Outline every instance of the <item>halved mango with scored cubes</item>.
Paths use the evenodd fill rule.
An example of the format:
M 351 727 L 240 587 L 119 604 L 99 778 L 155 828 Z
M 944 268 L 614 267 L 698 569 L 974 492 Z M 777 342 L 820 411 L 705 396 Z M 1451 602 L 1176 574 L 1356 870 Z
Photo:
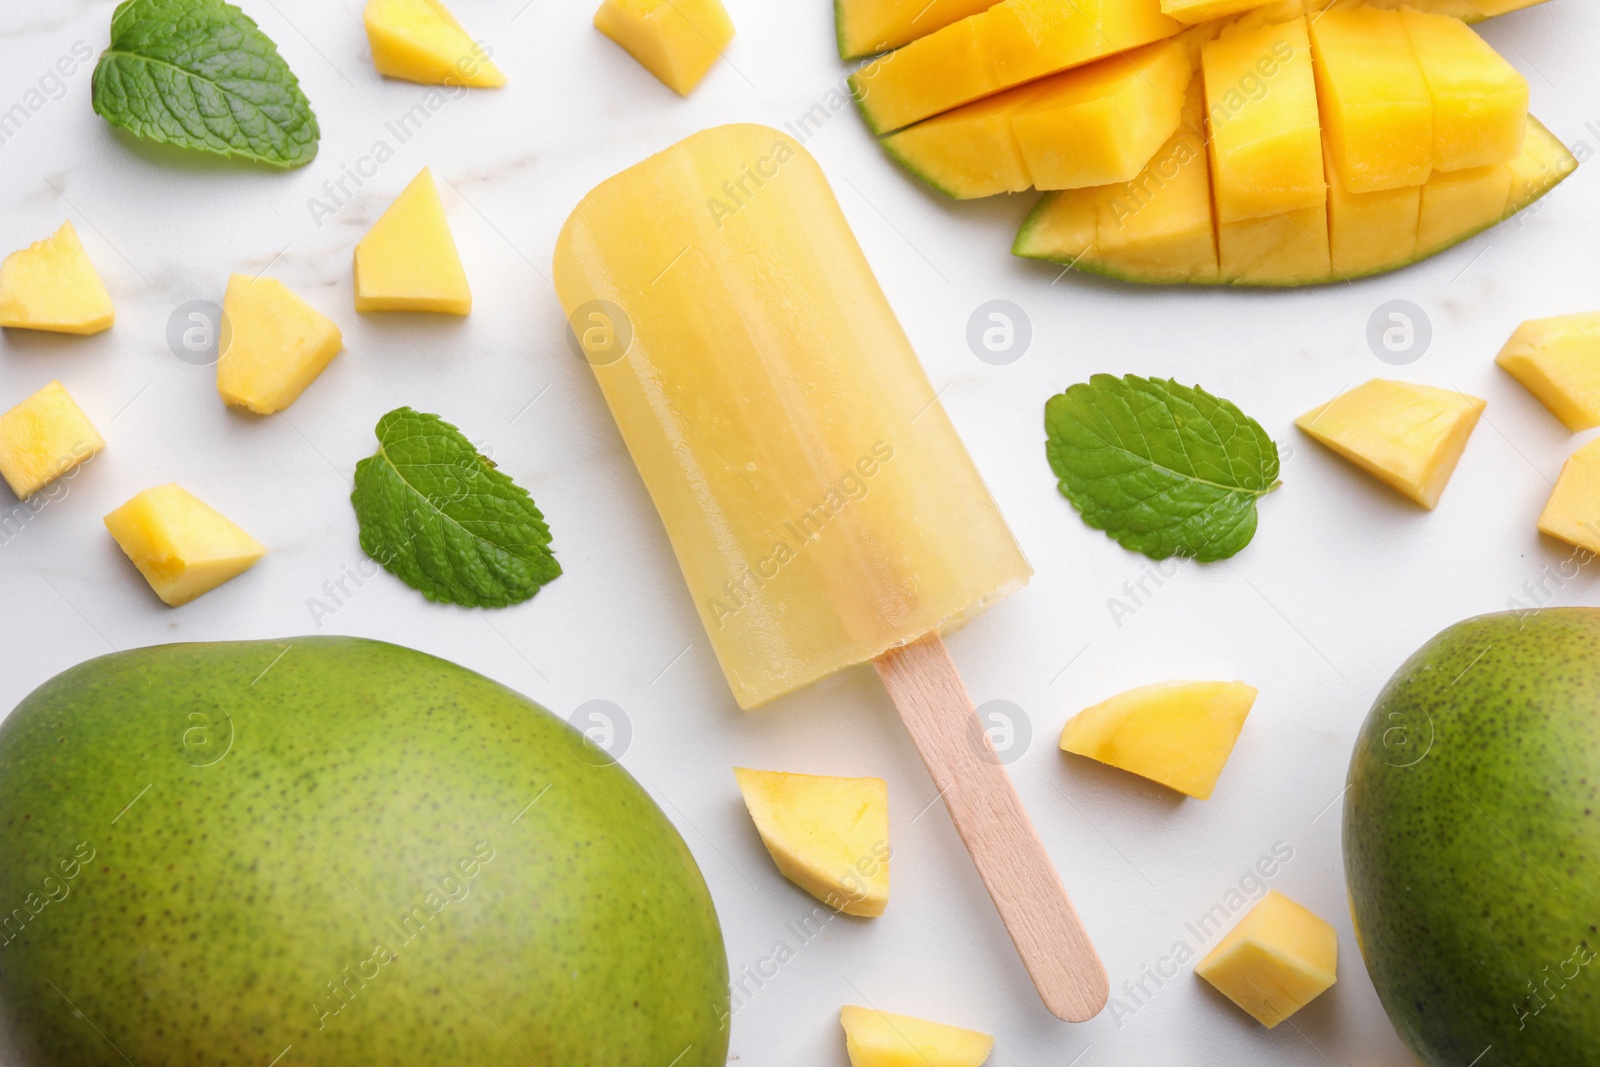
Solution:
M 1047 191 L 1017 233 L 1013 252 L 1132 282 L 1290 286 L 1326 283 L 1392 270 L 1443 251 L 1529 206 L 1575 170 L 1578 160 L 1528 114 L 1528 82 L 1460 17 L 1528 7 L 1528 2 L 1435 0 L 1096 0 L 1063 5 L 1053 0 L 1004 0 L 985 10 L 942 25 L 862 67 L 851 80 L 863 116 L 893 158 L 941 192 L 962 199 L 1035 188 Z M 1195 113 L 1206 158 L 1173 167 L 1174 115 Z M 1201 75 L 1192 85 L 1177 62 L 1117 87 L 1106 73 L 1178 52 L 1190 56 Z M 1173 231 L 1214 233 L 1212 255 L 1197 254 L 1197 242 L 1170 242 Z M 1051 93 L 1073 102 L 1047 118 Z M 1159 223 L 1139 228 L 1128 221 L 1149 211 Z

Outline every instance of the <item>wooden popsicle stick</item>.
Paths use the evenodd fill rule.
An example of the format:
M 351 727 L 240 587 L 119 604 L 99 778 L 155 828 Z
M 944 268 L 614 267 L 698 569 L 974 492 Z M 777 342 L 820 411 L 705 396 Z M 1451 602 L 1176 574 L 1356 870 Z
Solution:
M 883 654 L 874 663 L 915 744 L 1046 1007 L 1056 1016 L 1070 1022 L 1084 1022 L 1100 1012 L 1110 996 L 1108 975 L 1026 811 L 977 716 L 974 705 L 940 636 L 936 632 Z

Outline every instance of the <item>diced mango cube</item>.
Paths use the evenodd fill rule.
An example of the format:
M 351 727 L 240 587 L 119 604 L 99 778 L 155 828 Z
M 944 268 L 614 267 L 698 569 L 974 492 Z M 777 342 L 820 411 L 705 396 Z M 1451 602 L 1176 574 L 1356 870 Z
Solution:
M 1178 127 L 1192 70 L 1189 48 L 1181 38 L 1171 38 L 1127 54 L 1115 56 L 1046 79 L 1036 94 L 1011 114 L 1017 141 L 1035 187 L 1042 190 L 1087 187 L 1128 181 L 1136 177 Z
M 830 777 L 735 768 L 736 778 L 758 832 L 782 874 L 837 911 L 860 916 L 881 916 L 887 906 L 889 893 L 889 835 L 887 785 L 882 779 Z
M 239 527 L 175 483 L 144 490 L 104 517 L 106 528 L 163 602 L 171 606 L 180 606 L 251 568 L 265 553 L 265 548 Z
M 431 171 L 425 166 L 358 244 L 354 254 L 355 300 L 357 311 L 412 311 L 467 315 L 471 309 L 471 292 Z
M 1188 25 L 1194 25 L 1216 19 L 1234 15 L 1264 6 L 1274 0 L 1161 0 L 1162 13 Z
M 687 96 L 698 84 L 733 39 L 736 30 L 721 0 L 604 0 L 594 18 L 595 26 L 629 53 L 654 76 L 681 95 Z
M 1175 681 L 1134 688 L 1086 709 L 1068 721 L 1061 736 L 1060 748 L 1141 776 L 1198 799 L 1210 798 L 1257 696 L 1257 689 L 1241 682 Z
M 1326 207 L 1326 190 L 1318 100 L 1306 20 L 1301 18 L 1224 35 L 1204 43 L 1201 51 L 1210 138 L 1209 147 L 1217 220 L 1223 223 Z
M 1487 402 L 1455 391 L 1410 383 L 1375 379 L 1347 391 L 1295 420 L 1301 429 L 1330 449 L 1426 508 L 1432 509 L 1437 503 Z
M 99 333 L 114 324 L 114 310 L 106 290 L 86 253 L 69 219 L 50 237 L 8 255 L 0 265 L 0 326 L 83 335 Z
M 1039 93 L 1039 82 L 1009 90 L 937 115 L 883 138 L 882 146 L 906 168 L 934 188 L 955 199 L 968 199 L 1031 189 L 1033 181 L 1013 127 L 1012 116 Z
M 1538 529 L 1543 533 L 1576 546 L 1600 553 L 1600 438 L 1589 442 L 1569 457 L 1563 467 L 1551 496 L 1538 522 Z
M 1279 1025 L 1337 982 L 1337 934 L 1331 925 L 1310 911 L 1274 890 L 1269 892 L 1196 967 L 1196 973 L 1269 1029 Z
M 59 381 L 53 381 L 0 417 L 0 473 L 19 499 L 24 499 L 101 451 L 106 443 Z
M 1416 241 L 1416 253 L 1419 257 L 1430 255 L 1500 221 L 1504 216 L 1505 204 L 1513 182 L 1513 172 L 1510 164 L 1498 163 L 1464 170 L 1435 172 L 1422 187 Z
M 1434 146 L 1433 99 L 1400 12 L 1361 7 L 1330 9 L 1310 21 L 1318 91 L 1327 138 L 1348 189 L 1359 194 L 1422 184 L 1432 171 Z
M 1219 270 L 1204 127 L 1204 95 L 1200 77 L 1196 74 L 1191 83 L 1178 129 L 1135 179 L 1120 185 L 1108 187 L 1098 199 L 1096 237 L 1097 251 L 1121 263 L 1131 274 L 1151 281 L 1214 280 Z
M 226 403 L 264 414 L 285 410 L 322 371 L 343 347 L 339 327 L 274 278 L 235 275 L 230 278 L 224 301 L 223 352 L 217 364 L 218 391 Z
M 1329 229 L 1332 266 L 1337 275 L 1350 279 L 1389 269 L 1415 259 L 1423 187 L 1413 186 L 1367 193 L 1357 193 L 1350 190 L 1339 171 L 1339 164 L 1331 151 L 1325 151 L 1329 192 Z
M 1568 429 L 1576 432 L 1600 426 L 1600 312 L 1588 312 L 1527 321 L 1521 324 L 1498 355 L 1497 362 L 1546 406 Z
M 841 1012 L 841 1021 L 847 1036 L 847 1050 L 852 1067 L 980 1067 L 988 1058 L 995 1042 L 992 1036 L 975 1031 L 857 1006 L 845 1006 Z
M 1526 131 L 1529 96 L 1528 82 L 1509 62 L 1460 19 L 1404 7 L 1401 14 L 1434 102 L 1433 163 L 1436 170 L 1452 171 L 1512 161 L 1521 154 Z
M 507 79 L 489 58 L 489 50 L 471 37 L 440 0 L 369 0 L 364 11 L 364 22 L 376 70 L 386 76 L 420 83 L 488 88 L 503 86 Z
M 1285 286 L 1323 282 L 1330 276 L 1331 258 L 1327 204 L 1323 203 L 1292 211 L 1217 223 L 1219 267 L 1222 278 L 1227 281 L 1269 286 Z

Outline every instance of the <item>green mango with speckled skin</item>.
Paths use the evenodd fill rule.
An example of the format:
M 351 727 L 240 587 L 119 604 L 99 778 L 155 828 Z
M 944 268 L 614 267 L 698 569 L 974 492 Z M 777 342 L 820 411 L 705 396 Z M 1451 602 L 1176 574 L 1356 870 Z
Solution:
M 1591 1067 L 1600 1063 L 1600 609 L 1574 608 L 1496 614 L 1470 619 L 1440 633 L 1407 661 L 1383 690 L 1359 734 L 1351 764 L 1344 813 L 1345 864 L 1358 941 L 1377 992 L 1400 1036 L 1427 1067 Z
M 647 793 L 571 728 L 525 698 L 469 670 L 406 648 L 354 638 L 318 637 L 276 641 L 155 646 L 91 660 L 46 682 L 0 724 L 0 1061 L 11 1067 L 187 1067 L 228 1064 L 301 1067 L 722 1067 L 728 1045 L 728 971 L 710 894 L 685 844 Z

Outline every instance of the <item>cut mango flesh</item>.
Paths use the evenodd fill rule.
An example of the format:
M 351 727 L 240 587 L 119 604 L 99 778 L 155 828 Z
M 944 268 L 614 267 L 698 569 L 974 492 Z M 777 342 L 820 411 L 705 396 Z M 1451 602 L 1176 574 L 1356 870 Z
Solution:
M 364 22 L 376 70 L 385 76 L 421 83 L 491 88 L 505 85 L 505 76 L 490 60 L 488 50 L 473 39 L 439 0 L 369 0 L 364 11 Z
M 735 36 L 735 29 L 721 0 L 605 0 L 594 16 L 594 26 L 623 48 L 658 79 L 681 95 L 687 95 L 703 78 Z
M 1326 206 L 1326 187 L 1311 48 L 1304 18 L 1229 35 L 1204 43 L 1202 54 L 1216 218 L 1223 223 Z
M 1420 256 L 1429 255 L 1458 241 L 1462 232 L 1475 233 L 1499 221 L 1504 214 L 1512 183 L 1512 170 L 1508 164 L 1501 163 L 1473 169 L 1435 173 L 1422 187 L 1415 248 Z
M 1275 0 L 1161 0 L 1162 13 L 1187 24 L 1194 25 L 1240 13 L 1265 6 Z
M 95 455 L 104 448 L 106 443 L 59 381 L 53 381 L 0 417 L 0 473 L 18 498 L 24 499 Z
M 887 906 L 889 893 L 889 836 L 887 786 L 882 779 L 828 777 L 735 768 L 735 774 L 745 802 L 763 842 L 783 875 L 835 910 L 858 916 L 880 916 Z
M 342 347 L 342 337 L 336 325 L 276 279 L 232 275 L 224 299 L 224 348 L 217 365 L 217 385 L 225 403 L 265 414 L 286 409 L 325 368 Z
M 901 46 L 990 7 L 995 0 L 835 0 L 837 38 L 841 58 L 847 60 L 876 54 Z
M 1296 425 L 1328 448 L 1430 510 L 1436 505 L 1487 402 L 1455 391 L 1415 384 L 1376 379 L 1345 392 L 1296 420 Z
M 1312 222 L 1276 226 L 1284 247 L 1297 255 L 1281 264 L 1257 259 L 1248 273 L 1240 270 L 1251 262 L 1239 254 L 1240 238 L 1226 226 L 1218 227 L 1231 254 L 1220 273 L 1189 265 L 1194 261 L 1186 252 L 1152 261 L 1148 250 L 1101 248 L 1093 225 L 1085 228 L 1082 220 L 1095 218 L 1115 186 L 1046 194 L 1023 224 L 1012 250 L 1016 255 L 1067 264 L 1084 271 L 1135 282 L 1160 284 L 1176 282 L 1263 285 L 1308 284 L 1347 280 L 1358 275 L 1397 269 L 1472 237 L 1486 226 L 1525 210 L 1574 171 L 1578 162 L 1557 138 L 1530 116 L 1522 157 L 1505 166 L 1511 177 L 1503 210 L 1488 220 L 1475 212 L 1458 218 L 1440 207 L 1454 201 L 1481 208 L 1487 201 L 1488 172 L 1435 173 L 1426 186 L 1411 190 L 1404 203 L 1391 203 L 1368 224 L 1386 226 L 1407 213 L 1411 197 L 1418 203 L 1414 228 L 1422 223 L 1422 201 L 1432 192 L 1433 211 L 1428 214 L 1428 247 L 1419 243 L 1417 230 L 1393 235 L 1370 229 L 1364 238 L 1352 228 L 1355 210 L 1373 206 L 1373 201 L 1342 199 L 1339 190 L 1329 187 L 1330 262 L 1325 275 L 1306 278 L 1304 268 L 1316 253 Z M 1166 204 L 1172 197 L 1148 172 L 1133 184 L 1147 183 L 1158 190 L 1151 204 Z M 1386 246 L 1398 257 L 1387 262 L 1377 262 Z
M 1015 255 L 1038 257 L 1050 250 L 1074 250 L 1063 262 L 1088 259 L 1107 265 L 1105 273 L 1149 280 L 1178 282 L 1217 277 L 1217 257 L 1203 119 L 1204 100 L 1198 75 L 1190 84 L 1179 128 L 1135 180 L 1118 185 L 1047 195 L 1027 218 L 1013 248 Z
M 1549 500 L 1538 521 L 1538 529 L 1543 533 L 1576 546 L 1600 553 L 1600 440 L 1594 440 L 1578 449 L 1565 463 Z
M 1334 153 L 1325 152 L 1329 189 L 1328 218 L 1331 265 L 1334 274 L 1348 278 L 1355 278 L 1387 269 L 1395 264 L 1410 262 L 1416 255 L 1423 188 L 1416 186 L 1366 193 L 1351 192 L 1345 183 Z
M 1345 184 L 1354 193 L 1374 192 L 1423 184 L 1432 172 L 1434 151 L 1433 100 L 1401 13 L 1371 8 L 1332 9 L 1309 21 L 1322 122 Z
M 1196 967 L 1196 973 L 1270 1030 L 1335 984 L 1337 972 L 1337 936 L 1332 926 L 1309 910 L 1277 892 L 1271 890 Z
M 1141 776 L 1198 799 L 1209 799 L 1258 694 L 1255 688 L 1240 682 L 1198 682 L 1178 681 L 1145 686 L 1124 692 L 1083 711 L 1068 721 L 1061 736 L 1060 748 Z
M 1568 429 L 1577 432 L 1600 426 L 1600 311 L 1526 321 L 1521 324 L 1500 352 L 1496 362 L 1541 401 Z
M 858 70 L 850 79 L 851 89 L 871 130 L 884 134 L 1007 88 L 1178 34 L 1184 25 L 1161 14 L 1158 0 L 1078 0 L 1072 4 L 1053 0 L 1006 0 L 918 40 Z
M 1522 154 L 1530 90 L 1526 79 L 1473 30 L 1458 19 L 1406 9 L 1400 13 L 1421 66 L 1431 97 L 1433 113 L 1433 165 L 1436 170 L 1452 171 L 1507 162 Z
M 114 310 L 107 292 L 81 244 L 69 219 L 50 237 L 8 255 L 0 265 L 0 326 L 83 335 L 99 333 L 114 324 Z
M 841 1010 L 841 1021 L 847 1037 L 847 1050 L 852 1067 L 980 1067 L 992 1052 L 994 1040 L 990 1035 L 903 1015 L 887 1013 L 864 1007 L 846 1006 Z
M 1116 56 L 1031 83 L 942 114 L 884 138 L 884 147 L 912 172 L 949 196 L 962 199 L 1027 189 L 1079 188 L 1134 179 L 1176 128 L 1190 74 L 1189 51 L 1180 39 L 1170 39 L 1122 56 Z
M 431 172 L 425 167 L 383 214 L 357 246 L 354 254 L 355 302 L 358 311 L 417 311 L 467 315 L 471 309 L 471 292 Z
M 265 548 L 232 522 L 175 483 L 144 490 L 105 517 L 104 522 L 109 532 L 164 603 L 179 607 L 252 567 L 265 553 Z

